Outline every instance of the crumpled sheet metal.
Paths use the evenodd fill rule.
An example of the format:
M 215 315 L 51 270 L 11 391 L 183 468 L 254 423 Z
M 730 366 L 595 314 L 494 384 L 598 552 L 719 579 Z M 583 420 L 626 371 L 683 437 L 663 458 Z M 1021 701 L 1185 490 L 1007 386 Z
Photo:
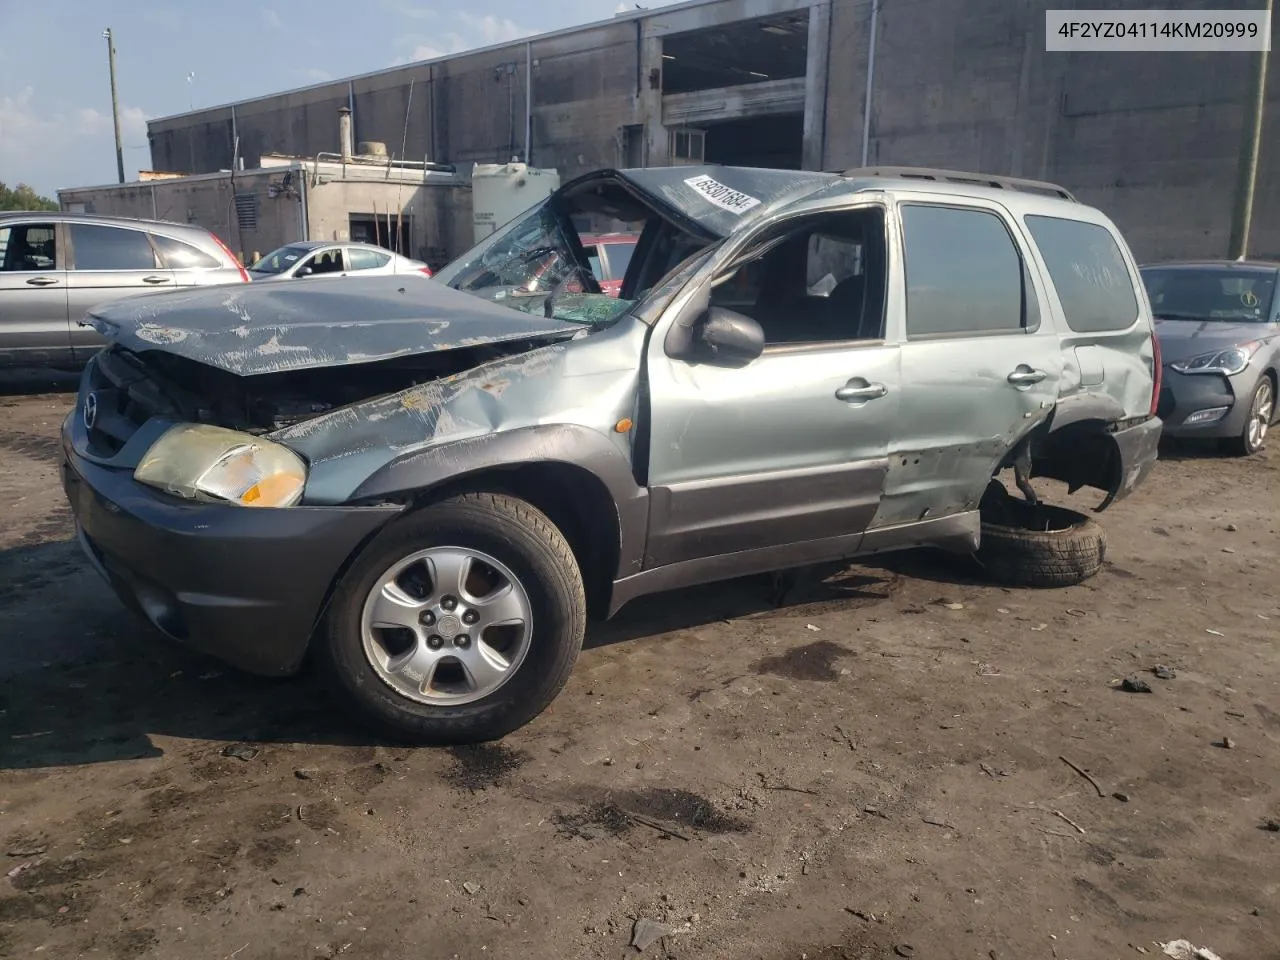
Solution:
M 293 281 L 259 282 L 180 290 L 117 301 L 93 309 L 87 321 L 105 336 L 140 354 L 157 348 L 243 377 L 321 367 L 365 363 L 477 345 L 557 335 L 570 336 L 582 330 L 578 325 L 522 313 L 452 289 L 421 275 L 368 277 L 310 278 Z
M 609 437 L 623 456 L 630 458 L 629 437 L 612 430 L 618 419 L 633 416 L 644 328 L 635 324 L 540 347 L 525 353 L 495 360 L 456 374 L 357 404 L 340 408 L 272 433 L 271 439 L 284 443 L 308 458 L 310 470 L 305 503 L 344 503 L 367 478 L 389 463 L 447 443 L 478 440 L 504 432 L 544 424 L 582 425 Z M 458 473 L 466 470 L 466 462 L 458 462 Z
M 613 173 L 642 193 L 677 211 L 717 237 L 726 237 L 749 220 L 767 213 L 778 206 L 822 189 L 839 180 L 838 175 L 806 171 L 790 171 L 710 165 L 623 169 Z M 703 187 L 690 186 L 689 181 L 702 181 Z M 756 202 L 745 206 L 740 197 Z M 720 186 L 733 193 L 728 198 Z

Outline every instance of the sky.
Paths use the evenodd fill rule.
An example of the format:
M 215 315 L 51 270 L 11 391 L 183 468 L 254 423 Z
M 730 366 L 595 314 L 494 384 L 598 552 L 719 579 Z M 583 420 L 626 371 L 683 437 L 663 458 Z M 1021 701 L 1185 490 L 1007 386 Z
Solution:
M 113 30 L 126 179 L 151 166 L 145 120 L 335 79 L 610 17 L 621 9 L 635 9 L 635 0 L 545 0 L 537 5 L 519 0 L 471 0 L 464 12 L 457 0 L 308 0 L 304 2 L 223 0 L 0 0 L 0 181 L 12 186 L 23 181 L 50 198 L 59 188 L 115 183 L 116 172 L 105 27 Z M 645 7 L 659 6 L 664 0 L 641 0 Z

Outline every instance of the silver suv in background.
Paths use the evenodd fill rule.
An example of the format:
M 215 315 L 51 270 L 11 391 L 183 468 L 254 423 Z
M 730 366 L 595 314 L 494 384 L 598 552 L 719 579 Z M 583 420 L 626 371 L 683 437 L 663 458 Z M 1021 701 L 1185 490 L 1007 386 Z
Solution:
M 0 366 L 81 366 L 105 342 L 92 328 L 78 323 L 92 306 L 109 301 L 165 288 L 247 282 L 248 275 L 225 245 L 207 229 L 185 224 L 56 212 L 0 213 Z

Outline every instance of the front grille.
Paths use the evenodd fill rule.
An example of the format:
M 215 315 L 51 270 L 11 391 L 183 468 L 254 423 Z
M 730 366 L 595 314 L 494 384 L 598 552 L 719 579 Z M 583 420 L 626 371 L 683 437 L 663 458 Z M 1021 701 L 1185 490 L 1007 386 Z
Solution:
M 1175 407 L 1175 401 L 1172 390 L 1167 387 L 1162 387 L 1157 406 L 1156 415 L 1162 419 L 1167 419 L 1172 413 Z
M 80 412 L 83 417 L 86 404 L 93 403 L 94 415 L 88 434 L 90 452 L 97 456 L 110 457 L 118 453 L 139 428 L 152 416 L 172 411 L 172 405 L 148 376 L 145 368 L 135 355 L 119 348 L 110 348 L 100 352 L 92 362 L 80 403 Z

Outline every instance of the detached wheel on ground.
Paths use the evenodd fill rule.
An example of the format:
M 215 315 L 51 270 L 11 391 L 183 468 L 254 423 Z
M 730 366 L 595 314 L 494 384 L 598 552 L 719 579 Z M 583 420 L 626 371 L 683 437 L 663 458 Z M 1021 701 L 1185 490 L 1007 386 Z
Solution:
M 981 542 L 976 557 L 988 577 L 1001 584 L 1029 587 L 1062 587 L 1080 583 L 1095 575 L 1101 568 L 1105 558 L 1106 540 L 1103 528 L 1090 517 L 1070 509 L 1044 504 L 1031 504 L 1010 495 L 994 480 L 982 502 Z
M 317 638 L 319 661 L 337 695 L 354 714 L 389 736 L 414 743 L 455 744 L 497 739 L 528 722 L 546 708 L 566 683 L 583 642 L 587 614 L 581 574 L 566 539 L 544 514 L 525 501 L 496 493 L 471 493 L 444 500 L 407 515 L 380 533 L 360 554 L 339 585 Z
M 1275 413 L 1275 389 L 1270 377 L 1264 374 L 1257 384 L 1249 401 L 1248 415 L 1240 435 L 1224 441 L 1224 445 L 1230 453 L 1240 456 L 1253 455 L 1261 450 Z

